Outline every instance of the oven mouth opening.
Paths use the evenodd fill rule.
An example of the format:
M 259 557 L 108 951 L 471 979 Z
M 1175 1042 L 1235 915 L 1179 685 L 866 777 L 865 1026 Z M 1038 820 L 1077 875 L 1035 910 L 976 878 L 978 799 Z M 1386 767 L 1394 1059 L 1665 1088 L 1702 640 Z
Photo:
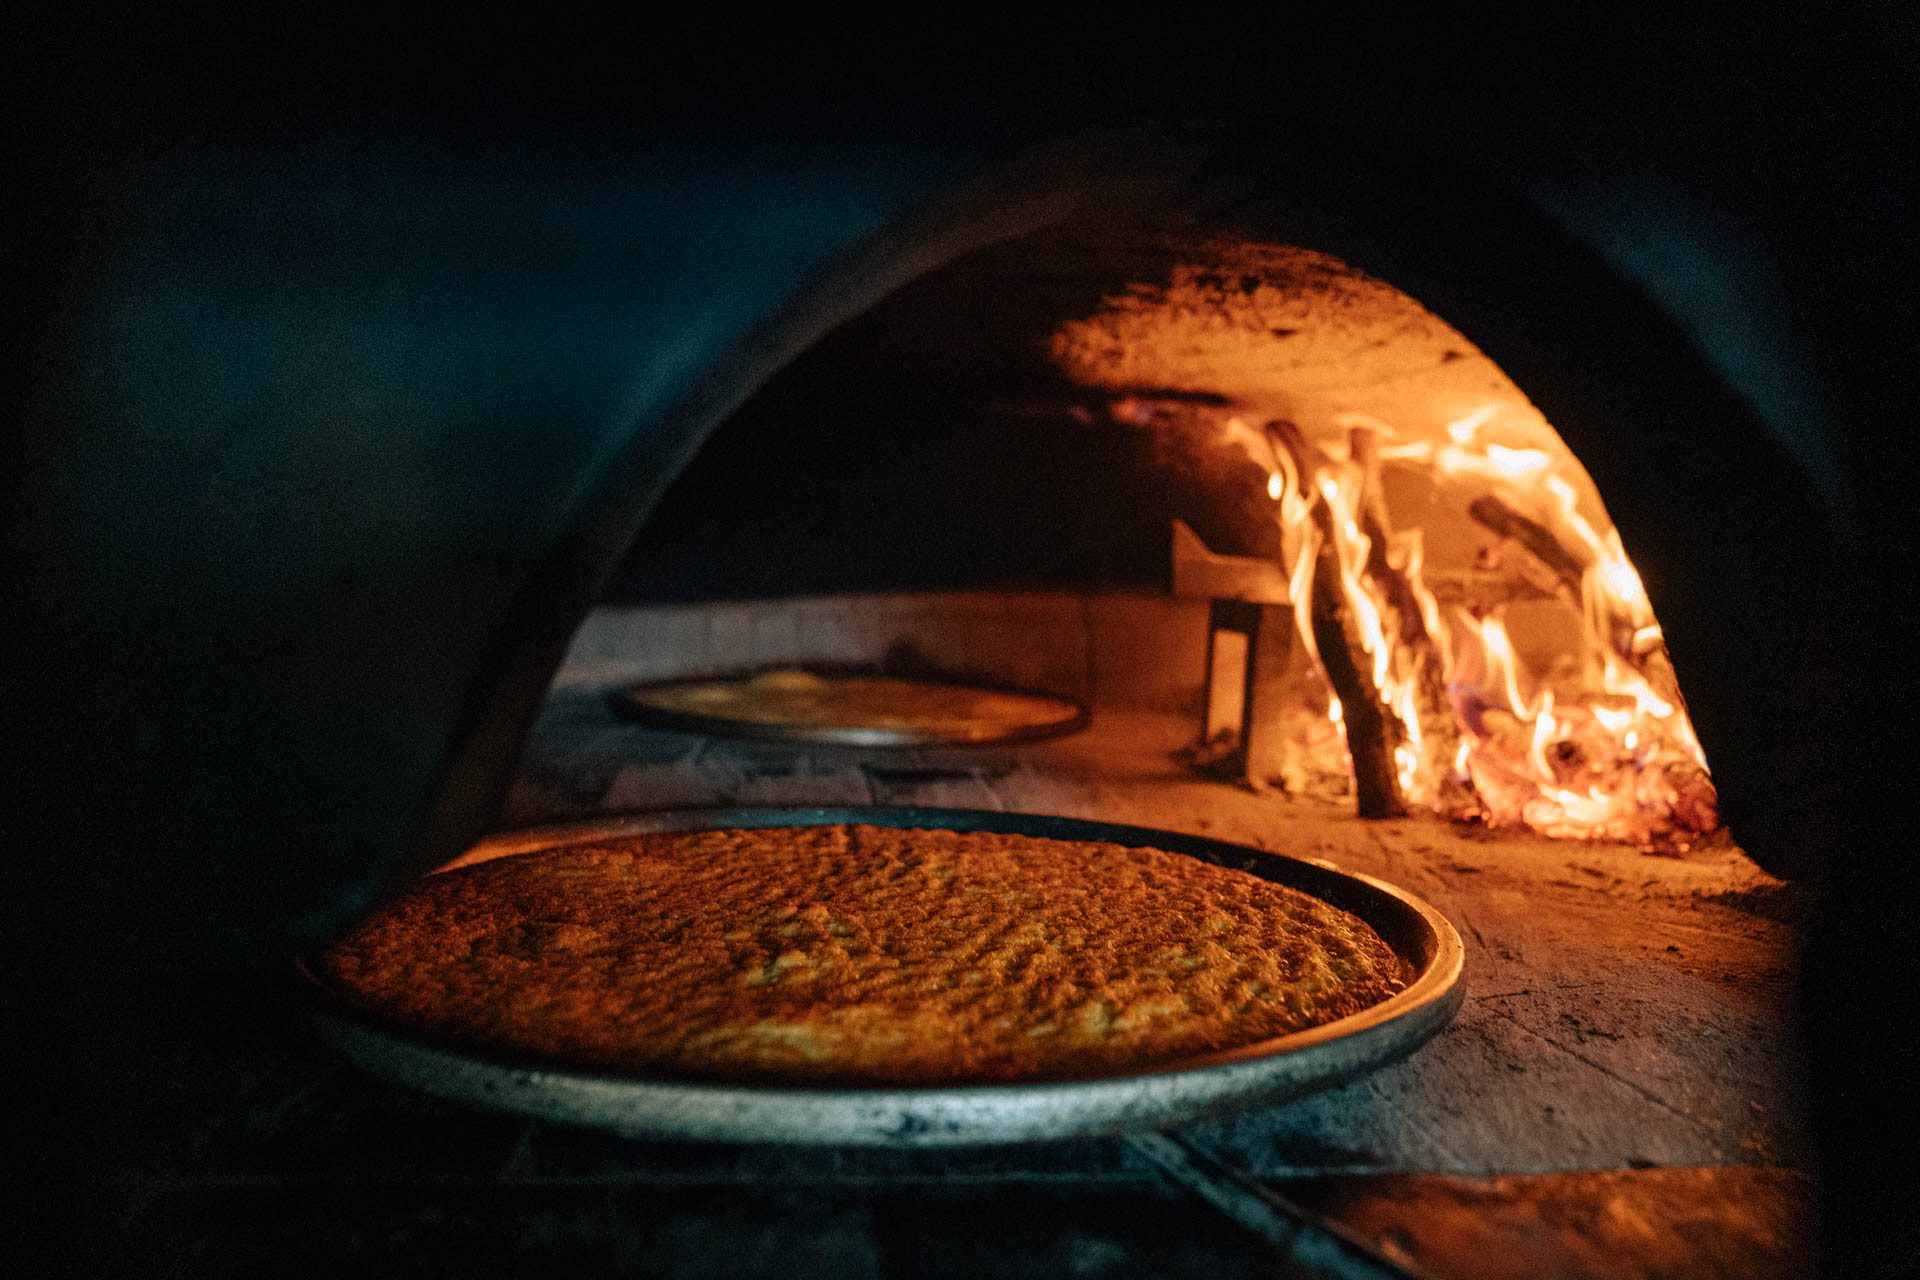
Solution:
M 1585 467 L 1531 401 L 1470 339 L 1397 288 L 1325 253 L 1192 227 L 1089 224 L 1054 228 L 980 250 L 915 281 L 806 352 L 720 430 L 665 500 L 613 580 L 622 601 L 750 595 L 795 597 L 874 588 L 1153 589 L 1205 605 L 1205 651 L 1192 692 L 1151 695 L 1196 707 L 1190 768 L 1295 795 L 1344 796 L 1367 818 L 1426 812 L 1459 821 L 1680 852 L 1720 831 L 1718 800 L 1650 594 Z M 881 653 L 773 645 L 705 649 L 693 667 L 651 664 L 649 680 L 766 666 L 879 660 Z M 1022 672 L 974 666 L 966 677 L 1016 685 Z

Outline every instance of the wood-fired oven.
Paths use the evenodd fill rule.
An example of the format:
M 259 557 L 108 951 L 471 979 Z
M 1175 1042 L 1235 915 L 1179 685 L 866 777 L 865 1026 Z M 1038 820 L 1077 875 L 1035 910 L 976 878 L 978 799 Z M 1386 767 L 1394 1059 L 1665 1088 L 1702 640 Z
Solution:
M 1848 1176 L 1883 1048 L 1836 976 L 1887 933 L 1862 902 L 1866 622 L 1887 594 L 1859 431 L 1814 342 L 1776 307 L 1801 277 L 1741 257 L 1746 240 L 1636 167 L 1634 140 L 1589 141 L 1593 164 L 1516 167 L 1512 148 L 1458 130 L 1322 113 L 1293 127 L 1207 59 L 1181 58 L 1121 126 L 1096 109 L 1038 122 L 977 85 L 971 114 L 926 84 L 886 91 L 935 109 L 926 144 L 781 107 L 833 97 L 780 78 L 711 119 L 589 128 L 515 98 L 525 124 L 269 128 L 215 138 L 189 118 L 158 153 L 117 116 L 63 187 L 47 297 L 60 305 L 36 381 L 24 636 L 49 713 L 32 788 L 50 819 L 23 894 L 43 1106 L 20 1150 L 102 1222 L 100 1263 L 227 1275 L 299 1248 L 311 1268 L 687 1270 L 746 1240 L 730 1274 L 1250 1274 L 1314 1255 L 1276 1191 L 1342 1224 L 1373 1258 L 1429 1274 L 1791 1274 L 1810 1259 L 1817 1168 L 1830 1258 L 1877 1258 L 1883 1221 Z M 1466 940 L 1467 998 L 1449 1029 L 1408 1059 L 1311 1097 L 1157 1134 L 954 1148 L 656 1143 L 442 1102 L 378 1080 L 277 1029 L 287 965 L 412 879 L 506 829 L 672 809 L 885 807 L 1005 811 L 1153 827 L 1321 861 L 1397 883 L 1437 906 Z M 608 702 L 636 680 L 789 667 L 867 667 L 1048 691 L 1088 707 L 1086 728 L 1042 741 L 909 749 L 738 741 L 622 720 Z M 1231 108 L 1196 112 L 1172 84 L 1215 86 Z M 1136 44 L 1111 31 L 1084 46 L 1109 61 Z

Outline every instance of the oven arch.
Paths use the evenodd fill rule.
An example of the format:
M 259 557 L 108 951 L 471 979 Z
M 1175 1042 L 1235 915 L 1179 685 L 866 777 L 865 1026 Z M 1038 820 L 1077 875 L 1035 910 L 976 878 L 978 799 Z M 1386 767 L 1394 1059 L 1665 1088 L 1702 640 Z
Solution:
M 1215 133 L 1171 144 L 1165 134 L 1069 144 L 1028 158 L 882 234 L 826 280 L 813 283 L 747 347 L 719 361 L 676 412 L 638 424 L 581 521 L 518 611 L 502 663 L 484 684 L 446 764 L 435 805 L 402 874 L 452 854 L 481 831 L 548 676 L 604 579 L 674 475 L 719 423 L 816 337 L 970 250 L 1084 216 L 1116 212 L 1235 226 L 1246 236 L 1328 252 L 1401 289 L 1465 334 L 1535 402 L 1593 477 L 1656 604 L 1720 787 L 1726 818 L 1758 862 L 1779 874 L 1808 875 L 1829 855 L 1845 663 L 1832 577 L 1847 560 L 1813 487 L 1743 397 L 1705 360 L 1682 325 L 1613 269 L 1600 253 L 1515 194 L 1433 164 L 1394 156 L 1363 167 L 1241 136 Z

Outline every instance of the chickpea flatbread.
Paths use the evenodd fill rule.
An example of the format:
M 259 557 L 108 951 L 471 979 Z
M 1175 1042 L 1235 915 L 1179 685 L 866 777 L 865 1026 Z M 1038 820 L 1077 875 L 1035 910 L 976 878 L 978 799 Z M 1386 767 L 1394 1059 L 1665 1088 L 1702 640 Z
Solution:
M 326 985 L 390 1019 L 485 1048 L 539 1056 L 569 1066 L 641 1075 L 775 1083 L 970 1083 L 1083 1078 L 1143 1068 L 1269 1039 L 1356 1013 L 1405 988 L 1410 969 L 1365 922 L 1316 898 L 1258 877 L 1158 849 L 1014 835 L 845 825 L 641 834 L 495 859 L 426 877 L 318 957 L 313 969 Z
M 1085 711 L 1073 700 L 1052 695 L 898 676 L 817 673 L 782 668 L 747 676 L 696 678 L 645 683 L 618 692 L 612 703 L 620 714 L 662 727 L 733 736 L 885 746 L 987 743 L 1028 740 L 1068 732 L 1085 724 Z

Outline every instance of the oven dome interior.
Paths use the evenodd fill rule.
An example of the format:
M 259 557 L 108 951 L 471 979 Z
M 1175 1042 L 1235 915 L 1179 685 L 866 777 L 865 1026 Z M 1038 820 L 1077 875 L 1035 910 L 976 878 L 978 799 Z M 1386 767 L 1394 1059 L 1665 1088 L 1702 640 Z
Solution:
M 1715 828 L 1712 789 L 1650 605 L 1589 474 L 1527 396 L 1471 340 L 1402 291 L 1337 258 L 1211 224 L 1079 221 L 993 244 L 919 278 L 833 332 L 773 378 L 707 442 L 641 532 L 606 593 L 609 604 L 905 590 L 1167 590 L 1169 525 L 1187 524 L 1213 552 L 1271 562 L 1290 581 L 1305 658 L 1294 658 L 1294 684 L 1319 682 L 1320 711 L 1341 720 L 1339 699 L 1328 695 L 1309 617 L 1316 546 L 1330 552 L 1309 511 L 1329 492 L 1351 613 L 1381 612 L 1378 628 L 1351 644 L 1398 732 L 1394 773 L 1419 806 L 1566 834 L 1690 840 Z M 1320 750 L 1345 755 L 1356 724 L 1319 732 Z M 1374 518 L 1371 570 L 1362 507 Z M 1638 803 L 1601 793 L 1638 788 Z

